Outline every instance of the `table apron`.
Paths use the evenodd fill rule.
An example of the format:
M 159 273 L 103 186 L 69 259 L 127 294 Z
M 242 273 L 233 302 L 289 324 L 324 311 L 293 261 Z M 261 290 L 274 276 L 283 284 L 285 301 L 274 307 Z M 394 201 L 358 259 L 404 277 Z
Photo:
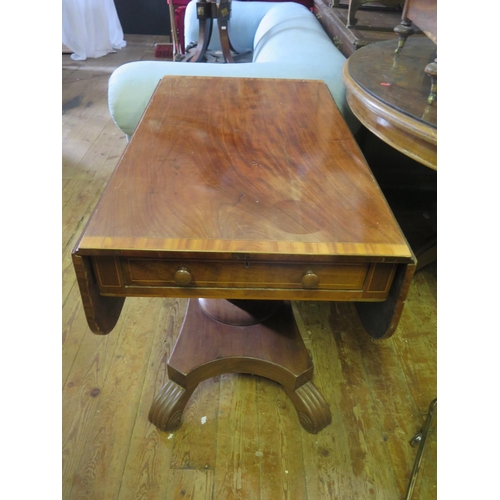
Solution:
M 277 262 L 192 261 L 186 261 L 108 256 L 100 256 L 91 258 L 100 295 L 121 297 L 136 296 L 191 298 L 199 297 L 237 299 L 272 299 L 295 300 L 376 301 L 385 299 L 391 286 L 398 263 L 359 263 Z M 180 269 L 191 281 L 180 285 L 176 281 L 176 273 Z M 312 276 L 318 282 L 311 285 L 305 278 Z

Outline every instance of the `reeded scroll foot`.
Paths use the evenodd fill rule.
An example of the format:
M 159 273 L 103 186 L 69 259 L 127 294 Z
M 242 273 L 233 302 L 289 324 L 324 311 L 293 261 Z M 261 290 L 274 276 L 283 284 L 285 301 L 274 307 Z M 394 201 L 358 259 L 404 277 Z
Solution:
M 174 382 L 169 380 L 156 397 L 152 404 L 149 414 L 149 421 L 158 428 L 163 431 L 172 431 L 176 429 L 180 426 L 183 411 L 194 389 L 188 391 Z
M 310 433 L 315 434 L 331 423 L 331 413 L 328 405 L 319 391 L 313 383 L 309 381 L 294 391 L 284 388 L 296 410 L 301 424 L 306 431 Z

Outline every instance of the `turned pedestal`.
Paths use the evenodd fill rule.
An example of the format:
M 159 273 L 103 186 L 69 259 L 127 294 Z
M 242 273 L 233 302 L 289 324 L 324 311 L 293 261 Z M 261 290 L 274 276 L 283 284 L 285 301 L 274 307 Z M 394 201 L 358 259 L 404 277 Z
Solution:
M 149 421 L 162 430 L 171 431 L 179 427 L 183 411 L 190 397 L 201 381 L 225 373 L 247 373 L 267 378 L 281 384 L 296 409 L 300 422 L 307 432 L 316 433 L 331 423 L 331 414 L 327 404 L 318 390 L 311 381 L 313 374 L 313 365 L 299 332 L 289 303 L 281 301 L 256 301 L 212 299 L 190 299 L 178 340 L 168 362 L 169 380 L 154 400 L 149 415 Z

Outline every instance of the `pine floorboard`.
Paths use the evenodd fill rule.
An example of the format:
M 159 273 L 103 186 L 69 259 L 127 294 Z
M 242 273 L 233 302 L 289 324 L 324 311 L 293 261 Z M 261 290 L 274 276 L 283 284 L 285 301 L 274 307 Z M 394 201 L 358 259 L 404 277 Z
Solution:
M 166 364 L 178 334 L 187 304 L 184 299 L 127 299 L 117 327 L 107 336 L 93 335 L 87 327 L 70 258 L 70 252 L 126 146 L 126 138 L 111 120 L 107 106 L 107 82 L 112 71 L 123 63 L 136 60 L 154 60 L 154 44 L 163 38 L 127 35 L 128 47 L 102 58 L 73 62 L 68 54 L 62 54 L 62 148 L 63 164 L 62 187 L 63 228 L 62 247 L 62 416 L 62 482 L 64 499 L 119 499 L 279 500 L 363 499 L 396 500 L 403 498 L 417 451 L 408 442 L 423 425 L 430 401 L 436 397 L 437 365 L 436 265 L 428 266 L 415 275 L 398 330 L 389 340 L 373 341 L 364 333 L 351 303 L 298 302 L 293 305 L 302 336 L 315 364 L 314 382 L 331 406 L 332 424 L 316 435 L 307 434 L 300 426 L 295 410 L 278 384 L 250 375 L 227 374 L 205 381 L 195 391 L 184 413 L 182 426 L 173 433 L 162 433 L 148 422 L 147 415 L 154 396 L 167 379 Z

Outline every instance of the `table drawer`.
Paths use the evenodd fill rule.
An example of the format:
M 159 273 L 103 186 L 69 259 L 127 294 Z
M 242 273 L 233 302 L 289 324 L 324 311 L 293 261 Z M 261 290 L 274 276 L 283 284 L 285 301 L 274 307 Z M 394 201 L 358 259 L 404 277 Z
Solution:
M 398 264 L 383 262 L 365 262 L 343 263 L 318 261 L 314 262 L 257 260 L 185 259 L 166 259 L 150 257 L 114 256 L 94 256 L 92 260 L 97 283 L 101 294 L 111 296 L 195 297 L 300 300 L 386 300 Z
M 126 286 L 168 286 L 242 288 L 295 288 L 362 290 L 369 266 L 365 263 L 355 264 L 304 263 L 207 261 L 188 261 L 184 262 L 149 259 L 128 258 L 123 261 L 124 282 Z

